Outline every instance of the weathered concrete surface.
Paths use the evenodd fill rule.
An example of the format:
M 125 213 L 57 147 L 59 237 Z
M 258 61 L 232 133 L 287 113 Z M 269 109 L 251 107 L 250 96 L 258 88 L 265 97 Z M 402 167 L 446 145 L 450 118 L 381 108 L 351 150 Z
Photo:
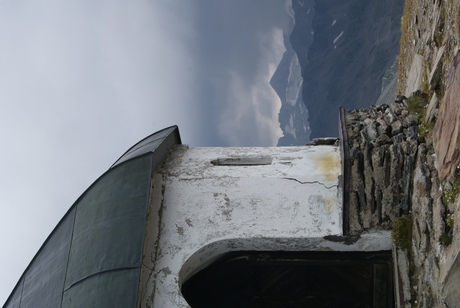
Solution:
M 329 235 L 341 235 L 342 223 L 341 192 L 339 188 L 340 158 L 337 146 L 323 146 L 276 148 L 191 148 L 181 146 L 176 148 L 154 177 L 153 192 L 152 222 L 148 226 L 158 226 L 150 231 L 150 252 L 145 260 L 144 284 L 144 304 L 159 307 L 188 307 L 180 292 L 180 284 L 189 276 L 225 252 L 236 250 L 276 250 L 329 249 L 323 237 Z M 254 165 L 219 165 L 219 161 L 235 160 L 250 157 Z M 263 165 L 255 165 L 259 156 Z M 267 164 L 267 157 L 272 157 L 271 163 Z
M 349 243 L 342 235 L 342 194 L 339 184 L 341 169 L 339 148 L 335 146 L 317 146 L 262 148 L 191 148 L 179 145 L 153 177 L 152 195 L 141 284 L 142 293 L 141 307 L 189 307 L 180 293 L 181 284 L 195 273 L 226 252 L 247 250 L 292 251 L 336 250 L 341 251 L 373 251 L 388 250 L 392 247 L 389 231 L 365 233 Z M 257 165 L 220 165 L 212 162 L 223 161 L 227 158 L 251 157 L 252 163 L 262 156 L 265 163 L 268 156 L 272 158 L 271 164 Z
M 446 91 L 441 104 L 438 117 L 433 132 L 433 138 L 434 146 L 437 157 L 439 176 L 441 180 L 452 179 L 453 176 L 460 161 L 460 66 L 457 64 L 458 60 L 453 62 L 453 65 Z

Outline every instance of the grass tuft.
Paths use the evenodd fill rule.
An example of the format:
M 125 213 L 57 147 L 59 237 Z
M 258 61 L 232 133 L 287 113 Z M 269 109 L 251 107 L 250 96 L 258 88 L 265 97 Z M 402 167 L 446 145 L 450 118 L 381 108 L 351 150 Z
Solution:
M 410 249 L 412 241 L 412 218 L 409 216 L 404 216 L 396 219 L 393 225 L 392 233 L 392 237 L 394 242 L 397 247 L 404 249 Z

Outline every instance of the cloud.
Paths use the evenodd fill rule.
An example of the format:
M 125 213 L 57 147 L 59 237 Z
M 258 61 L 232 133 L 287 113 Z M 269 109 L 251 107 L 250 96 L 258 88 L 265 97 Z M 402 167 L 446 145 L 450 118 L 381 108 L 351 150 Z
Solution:
M 180 124 L 183 139 L 193 143 L 196 129 L 193 120 L 196 108 L 186 102 L 193 96 L 192 80 L 193 64 L 187 50 L 188 40 L 193 40 L 194 32 L 186 3 L 172 5 L 167 1 L 152 3 L 148 1 L 39 1 L 25 0 L 0 2 L 0 98 L 0 135 L 3 150 L 0 156 L 0 244 L 4 249 L 0 262 L 9 266 L 0 277 L 0 301 L 5 300 L 23 271 L 47 236 L 78 196 L 131 145 L 149 134 L 172 124 Z
M 47 236 L 71 205 L 97 177 L 101 175 L 128 147 L 149 134 L 170 125 L 179 124 L 183 142 L 194 146 L 259 145 L 274 145 L 280 133 L 277 121 L 279 101 L 268 82 L 282 54 L 281 31 L 285 19 L 283 2 L 242 1 L 184 1 L 72 0 L 0 1 L 0 108 L 0 135 L 3 150 L 0 159 L 0 246 L 6 251 L 0 258 L 0 263 L 9 265 L 0 277 L 0 301 L 5 300 L 23 271 Z
M 197 96 L 203 102 L 198 106 L 203 110 L 199 113 L 208 115 L 200 122 L 205 124 L 207 128 L 218 128 L 210 132 L 203 129 L 203 134 L 211 135 L 224 146 L 258 146 L 275 145 L 280 133 L 277 120 L 280 104 L 278 99 L 268 83 L 281 58 L 284 48 L 281 30 L 286 26 L 288 18 L 282 2 L 266 2 L 262 5 L 256 1 L 228 1 L 220 4 L 215 2 L 195 12 L 196 18 L 195 22 L 198 35 L 193 54 L 196 58 Z
M 219 132 L 229 145 L 252 146 L 256 144 L 260 146 L 275 146 L 282 133 L 277 120 L 279 111 L 281 107 L 281 101 L 269 84 L 269 81 L 275 70 L 285 50 L 283 42 L 283 34 L 282 29 L 275 28 L 269 33 L 265 33 L 259 36 L 259 46 L 260 56 L 258 61 L 253 83 L 247 83 L 246 79 L 235 71 L 230 71 L 229 83 L 227 88 L 225 108 L 220 116 L 219 125 Z

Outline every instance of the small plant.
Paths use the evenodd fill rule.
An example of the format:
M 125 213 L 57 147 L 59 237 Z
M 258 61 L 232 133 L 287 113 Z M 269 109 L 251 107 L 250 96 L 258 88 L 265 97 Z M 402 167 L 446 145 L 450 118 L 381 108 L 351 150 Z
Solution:
M 424 120 L 421 120 L 419 126 L 419 137 L 422 138 L 426 138 L 427 134 L 432 131 L 434 127 L 434 122 L 425 123 Z
M 447 214 L 446 219 L 446 225 L 451 229 L 453 228 L 454 222 L 454 218 L 452 213 L 448 213 L 450 214 Z
M 420 86 L 420 90 L 423 92 L 427 93 L 429 90 L 429 85 L 430 87 L 428 80 L 428 78 L 425 73 L 422 78 L 421 84 Z
M 408 98 L 408 108 L 407 108 L 409 112 L 417 116 L 420 120 L 423 119 L 426 111 L 426 107 L 427 105 L 425 101 L 421 95 L 416 95 Z
M 396 219 L 393 225 L 392 233 L 392 237 L 394 242 L 397 247 L 404 249 L 408 249 L 411 247 L 412 239 L 412 218 L 409 216 L 404 216 Z
M 452 188 L 444 191 L 442 196 L 442 200 L 445 206 L 449 204 L 454 203 L 460 191 L 460 178 L 457 176 L 452 186 Z
M 419 121 L 418 132 L 419 136 L 418 137 L 419 143 L 425 142 L 425 139 L 428 135 L 433 129 L 435 124 L 434 122 L 425 123 L 426 112 L 427 108 L 427 103 L 425 99 L 425 94 L 421 93 L 419 95 L 415 95 L 408 98 L 408 111 L 418 117 Z
M 439 239 L 440 243 L 444 246 L 449 246 L 452 242 L 453 235 L 454 219 L 454 213 L 449 212 L 448 208 L 449 208 L 448 204 L 454 203 L 459 193 L 460 189 L 460 178 L 458 172 L 458 165 L 457 167 L 457 172 L 454 183 L 452 184 L 452 188 L 443 192 L 442 198 L 445 208 L 446 206 L 445 212 L 446 214 L 444 218 L 445 223 L 445 227 L 444 234 L 441 235 Z
M 452 242 L 453 235 L 454 217 L 453 213 L 448 213 L 445 218 L 445 229 L 444 234 L 441 235 L 439 239 L 440 243 L 444 246 L 449 246 Z
M 441 235 L 439 240 L 442 245 L 447 247 L 448 246 L 452 243 L 452 236 L 447 234 L 442 234 L 444 235 Z

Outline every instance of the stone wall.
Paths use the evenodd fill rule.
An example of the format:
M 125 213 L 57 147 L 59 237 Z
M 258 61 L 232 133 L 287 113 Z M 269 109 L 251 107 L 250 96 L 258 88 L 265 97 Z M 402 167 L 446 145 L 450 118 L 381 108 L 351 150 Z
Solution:
M 459 175 L 456 169 L 460 160 L 459 107 L 460 59 L 458 53 L 460 42 L 459 30 L 460 26 L 460 1 L 422 0 L 419 1 L 406 1 L 402 23 L 401 49 L 399 54 L 398 93 L 410 94 L 418 90 L 425 92 L 429 103 L 426 110 L 426 117 L 421 126 L 435 122 L 433 131 L 427 134 L 426 143 L 419 143 L 413 174 L 411 202 L 409 212 L 412 223 L 412 237 L 408 249 L 394 249 L 398 262 L 398 270 L 404 289 L 401 295 L 400 307 L 460 307 L 460 202 L 458 196 Z
M 439 163 L 440 159 L 436 148 L 432 144 L 448 143 L 446 136 L 435 130 L 436 134 L 419 134 L 427 127 L 425 122 L 420 123 L 412 108 L 408 108 L 408 103 L 406 97 L 401 97 L 394 102 L 359 110 L 346 111 L 344 118 L 346 134 L 342 133 L 348 147 L 349 155 L 345 162 L 348 166 L 348 202 L 349 235 L 357 236 L 373 229 L 391 229 L 400 216 L 410 217 L 411 231 L 407 247 L 394 247 L 394 257 L 396 262 L 398 307 L 458 307 L 460 292 L 458 285 L 460 277 L 460 200 L 454 196 L 450 198 L 446 196 L 454 192 L 455 181 L 441 180 L 439 175 L 444 165 Z M 429 105 L 427 96 L 421 95 L 419 91 L 415 93 L 422 105 Z
M 370 229 L 390 229 L 396 218 L 409 212 L 411 201 L 412 180 L 418 142 L 418 118 L 407 111 L 407 98 L 401 96 L 394 102 L 364 109 L 347 111 L 345 115 L 345 122 L 349 154 L 349 166 L 350 170 L 349 183 L 349 234 L 357 234 Z
M 447 307 L 442 304 L 442 285 L 440 282 L 441 270 L 444 266 L 442 260 L 446 247 L 440 243 L 440 238 L 446 232 L 445 217 L 445 207 L 442 201 L 442 192 L 435 165 L 435 161 L 436 157 L 431 144 L 420 144 L 417 157 L 413 181 L 412 205 L 411 209 L 412 227 L 412 244 L 407 253 L 410 265 L 408 269 L 411 281 L 408 287 L 411 291 L 410 297 L 406 297 L 406 302 L 409 302 L 420 307 Z

